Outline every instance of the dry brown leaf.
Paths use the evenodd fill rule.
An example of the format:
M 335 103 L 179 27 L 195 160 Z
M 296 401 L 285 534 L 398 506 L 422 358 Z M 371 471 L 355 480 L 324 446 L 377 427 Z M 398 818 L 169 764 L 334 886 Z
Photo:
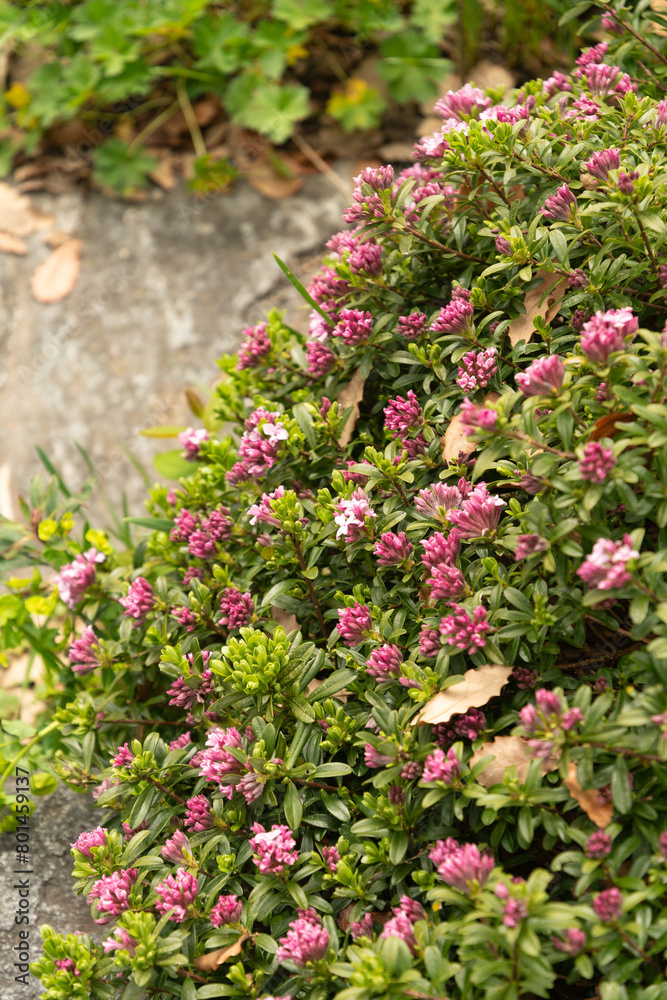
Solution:
M 528 343 L 534 334 L 534 319 L 538 315 L 548 323 L 557 313 L 561 299 L 568 287 L 567 279 L 559 279 L 556 275 L 538 270 L 535 276 L 541 279 L 541 284 L 536 288 L 528 292 L 524 300 L 525 313 L 513 320 L 507 330 L 510 342 L 513 347 L 522 340 Z
M 232 945 L 211 952 L 194 959 L 194 964 L 196 968 L 202 971 L 215 971 L 218 967 L 229 959 L 237 956 L 242 953 L 243 943 L 253 936 L 247 933 L 243 933 Z
M 55 230 L 53 230 L 44 237 L 44 241 L 50 248 L 55 249 L 62 245 L 69 240 L 72 239 L 72 235 L 56 228 Z
M 468 436 L 471 429 L 463 425 L 462 419 L 460 414 L 456 414 L 450 421 L 445 434 L 439 439 L 443 447 L 442 454 L 442 461 L 448 464 L 457 460 L 460 452 L 464 452 L 467 455 L 471 454 L 476 448 L 476 444 L 471 441 Z
M 279 625 L 283 626 L 286 633 L 300 628 L 300 626 L 295 615 L 289 614 L 284 610 L 275 606 L 271 606 L 271 618 Z
M 596 421 L 593 432 L 590 436 L 590 440 L 594 441 L 598 441 L 606 437 L 612 437 L 618 432 L 618 424 L 632 422 L 637 418 L 631 412 L 617 412 L 608 414 Z
M 421 713 L 414 721 L 420 724 L 435 724 L 448 722 L 454 715 L 464 713 L 470 708 L 484 706 L 492 698 L 498 695 L 510 677 L 513 667 L 487 664 L 479 668 L 466 671 L 458 683 L 435 695 L 424 707 Z
M 53 223 L 52 217 L 43 213 L 33 206 L 29 198 L 19 193 L 8 184 L 0 181 L 0 218 L 2 230 L 16 237 L 25 237 L 36 231 L 47 227 Z
M 582 809 L 599 828 L 607 828 L 613 817 L 613 807 L 611 803 L 600 804 L 598 789 L 583 790 L 577 778 L 577 767 L 575 763 L 569 763 L 567 778 L 563 782 L 571 797 L 577 801 Z
M 352 411 L 338 439 L 338 445 L 342 448 L 346 446 L 351 439 L 359 413 L 359 404 L 363 398 L 365 381 L 361 376 L 361 367 L 355 370 L 349 383 L 342 389 L 337 398 L 339 414 L 352 405 Z
M 349 928 L 350 922 L 350 915 L 356 904 L 352 903 L 339 912 L 337 922 L 340 929 L 344 932 Z M 379 912 L 374 911 L 370 914 L 372 921 L 384 925 L 390 919 L 392 915 L 391 911 Z
M 483 787 L 488 788 L 495 784 L 502 782 L 506 769 L 511 766 L 516 766 L 518 781 L 525 782 L 529 767 L 533 759 L 524 740 L 517 736 L 499 736 L 483 745 L 480 749 L 476 750 L 469 763 L 472 768 L 483 757 L 493 754 L 495 759 L 489 762 L 483 771 L 478 775 L 477 780 Z M 558 766 L 558 761 L 555 757 L 551 756 L 542 761 L 542 774 L 555 770 Z
M 28 248 L 24 241 L 8 233 L 0 231 L 0 252 L 18 255 L 24 255 L 28 253 Z
M 82 245 L 82 240 L 72 239 L 64 243 L 52 252 L 47 258 L 35 271 L 31 280 L 31 290 L 34 297 L 37 301 L 44 304 L 59 302 L 70 294 L 76 284 L 81 266 L 80 257 Z
M 260 156 L 245 171 L 245 176 L 252 187 L 264 196 L 273 199 L 281 199 L 297 192 L 303 186 L 303 178 L 294 176 L 290 177 L 280 176 L 274 169 L 266 157 Z

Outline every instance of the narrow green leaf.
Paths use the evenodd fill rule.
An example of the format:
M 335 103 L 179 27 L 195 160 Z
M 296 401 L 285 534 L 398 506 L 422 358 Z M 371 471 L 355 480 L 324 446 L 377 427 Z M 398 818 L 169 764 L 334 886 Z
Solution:
M 273 256 L 280 268 L 293 286 L 307 303 L 314 309 L 329 323 L 331 318 L 324 311 L 315 301 L 307 291 L 303 285 L 286 264 L 274 252 Z
M 284 802 L 284 809 L 286 818 L 289 825 L 292 830 L 297 830 L 301 823 L 303 812 L 303 808 L 297 788 L 294 783 L 290 782 L 287 791 Z

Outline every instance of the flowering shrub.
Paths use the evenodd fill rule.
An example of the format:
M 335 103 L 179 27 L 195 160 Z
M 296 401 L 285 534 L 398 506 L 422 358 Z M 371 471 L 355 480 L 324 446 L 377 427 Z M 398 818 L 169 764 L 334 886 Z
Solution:
M 667 988 L 667 778 L 667 498 L 667 251 L 665 244 L 667 105 L 622 68 L 659 58 L 635 36 L 637 16 L 619 12 L 628 27 L 580 57 L 573 75 L 527 84 L 507 107 L 468 87 L 442 100 L 443 129 L 417 144 L 417 164 L 396 177 L 390 167 L 362 172 L 346 217 L 355 227 L 331 239 L 330 257 L 305 294 L 313 310 L 307 339 L 270 313 L 259 350 L 224 359 L 217 414 L 237 427 L 236 437 L 196 436 L 191 475 L 150 493 L 147 539 L 127 552 L 93 530 L 78 544 L 50 494 L 22 532 L 21 559 L 57 568 L 55 582 L 15 580 L 4 643 L 32 640 L 51 664 L 53 721 L 62 735 L 58 772 L 73 786 L 91 788 L 102 813 L 99 826 L 73 843 L 74 876 L 108 935 L 101 947 L 45 929 L 45 956 L 33 965 L 51 1000 L 83 995 L 110 997 L 122 988 L 183 997 L 396 997 L 504 1000 L 533 997 L 659 1000 Z M 382 267 L 352 268 L 352 254 L 367 243 Z M 29 623 L 28 612 L 49 613 L 50 600 L 61 629 Z

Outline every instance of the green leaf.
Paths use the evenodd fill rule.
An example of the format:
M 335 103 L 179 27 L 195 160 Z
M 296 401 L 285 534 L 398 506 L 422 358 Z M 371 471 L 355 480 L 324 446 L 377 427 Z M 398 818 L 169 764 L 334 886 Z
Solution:
M 351 818 L 350 811 L 343 801 L 336 796 L 332 794 L 322 791 L 320 794 L 320 800 L 330 814 L 342 822 L 349 822 Z
M 186 978 L 181 987 L 181 1000 L 196 1000 L 196 990 L 195 981 L 189 977 Z
M 379 74 L 388 82 L 391 96 L 402 104 L 413 100 L 426 101 L 437 95 L 439 82 L 445 74 L 451 70 L 453 64 L 440 57 L 440 49 L 430 44 L 421 33 L 413 28 L 380 42 L 380 49 L 383 59 L 378 65 Z
M 37 732 L 33 726 L 29 725 L 21 720 L 17 719 L 12 721 L 2 720 L 2 728 L 6 733 L 19 739 L 32 738 Z
M 308 698 L 308 702 L 317 702 L 331 697 L 343 689 L 349 683 L 356 678 L 357 673 L 354 669 L 346 668 L 334 672 L 312 691 Z
M 311 723 L 315 721 L 315 714 L 313 708 L 305 698 L 299 694 L 289 699 L 289 705 L 294 715 L 300 722 Z
M 30 776 L 30 785 L 32 793 L 36 796 L 46 796 L 52 794 L 57 788 L 59 783 L 56 776 L 45 772 L 39 772 Z
M 96 149 L 95 157 L 94 177 L 100 184 L 126 196 L 145 186 L 148 180 L 148 176 L 158 165 L 157 159 L 145 153 L 140 147 L 134 150 L 130 145 L 117 138 L 111 138 Z
M 318 778 L 340 776 L 352 773 L 352 768 L 345 764 L 333 762 L 319 765 L 313 775 L 314 778 Z
M 273 16 L 282 20 L 295 31 L 300 31 L 317 23 L 328 20 L 333 15 L 334 5 L 328 0 L 273 0 L 272 7 Z
M 456 0 L 415 0 L 410 13 L 410 23 L 421 29 L 426 39 L 436 45 L 440 45 L 447 27 L 452 24 L 456 23 L 458 16 L 457 4 Z
M 143 436 L 154 438 L 174 438 L 187 429 L 185 425 L 179 426 L 170 426 L 166 425 L 162 426 L 158 425 L 153 427 L 147 428 L 138 432 Z
M 273 257 L 280 268 L 293 286 L 305 301 L 314 309 L 329 323 L 330 318 L 307 291 L 303 285 L 286 264 L 274 252 Z
M 288 786 L 284 802 L 284 809 L 288 824 L 292 830 L 297 830 L 301 823 L 303 812 L 303 808 L 297 788 L 294 783 L 290 782 Z
M 563 233 L 557 229 L 551 229 L 549 236 L 550 240 L 556 254 L 561 264 L 567 266 L 568 262 L 568 250 L 567 241 Z
M 256 90 L 247 104 L 235 114 L 234 119 L 239 123 L 266 135 L 276 144 L 282 144 L 291 136 L 294 124 L 309 115 L 309 92 L 305 87 L 292 84 L 281 85 L 271 82 Z
M 558 21 L 558 25 L 562 26 L 578 18 L 588 10 L 593 4 L 588 0 L 584 0 L 584 2 L 579 3 L 569 10 L 564 13 Z
M 632 805 L 632 795 L 630 786 L 629 775 L 627 764 L 623 757 L 618 757 L 612 773 L 611 784 L 612 799 L 615 808 L 619 813 L 624 814 L 630 812 Z
M 181 450 L 169 450 L 171 451 L 161 452 L 153 457 L 153 463 L 159 475 L 165 478 L 175 480 L 193 475 L 196 470 L 197 462 L 189 462 L 183 458 Z
M 304 891 L 298 883 L 292 880 L 290 880 L 285 883 L 285 887 L 299 908 L 308 909 L 309 904 L 308 899 Z
M 402 830 L 393 832 L 390 842 L 389 853 L 390 860 L 392 864 L 397 865 L 402 861 L 406 854 L 409 843 L 408 837 L 406 832 Z

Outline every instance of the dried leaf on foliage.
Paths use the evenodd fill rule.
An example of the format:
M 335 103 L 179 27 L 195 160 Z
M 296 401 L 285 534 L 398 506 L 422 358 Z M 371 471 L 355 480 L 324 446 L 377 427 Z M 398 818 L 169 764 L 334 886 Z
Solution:
M 73 238 L 71 234 L 55 228 L 44 237 L 44 241 L 46 245 L 53 249 L 55 249 Z
M 8 184 L 0 182 L 0 228 L 5 232 L 17 237 L 25 237 L 36 231 L 47 227 L 53 223 L 52 217 L 42 212 L 33 206 L 29 198 L 21 194 Z
M 525 313 L 513 320 L 507 330 L 510 342 L 513 347 L 521 341 L 530 342 L 534 333 L 534 320 L 538 315 L 548 323 L 554 318 L 560 305 L 560 301 L 568 287 L 567 279 L 560 279 L 555 275 L 538 269 L 535 276 L 541 279 L 541 284 L 536 288 L 528 292 L 524 300 Z
M 18 255 L 25 255 L 28 251 L 28 247 L 24 241 L 8 233 L 4 233 L 0 230 L 0 252 Z
M 158 164 L 156 168 L 148 174 L 149 178 L 164 190 L 171 190 L 177 185 L 177 178 L 174 168 L 180 161 L 178 154 L 174 155 L 170 150 L 161 148 L 150 147 L 147 151 L 158 159 Z
M 271 606 L 271 618 L 279 625 L 284 627 L 286 634 L 301 627 L 295 615 L 287 613 L 286 611 L 276 606 Z
M 442 455 L 442 461 L 448 464 L 457 460 L 459 453 L 464 452 L 467 456 L 476 450 L 476 444 L 470 441 L 468 436 L 471 432 L 470 428 L 464 426 L 460 414 L 456 414 L 450 422 L 445 434 L 440 440 L 443 446 Z M 483 405 L 496 402 L 500 397 L 497 392 L 490 392 L 483 398 Z
M 632 422 L 637 418 L 631 413 L 619 412 L 605 415 L 595 422 L 594 429 L 589 438 L 592 441 L 598 441 L 606 437 L 613 437 L 618 429 L 618 424 Z
M 569 763 L 567 778 L 563 782 L 571 797 L 577 801 L 582 809 L 599 828 L 607 828 L 613 817 L 613 807 L 611 803 L 601 803 L 598 789 L 583 790 L 577 778 L 577 767 L 575 763 Z
M 342 448 L 346 446 L 351 439 L 359 414 L 359 404 L 363 398 L 365 381 L 361 376 L 361 367 L 355 370 L 349 383 L 342 389 L 337 398 L 339 414 L 352 405 L 352 411 L 338 439 L 338 445 Z
M 82 240 L 72 239 L 64 243 L 52 252 L 42 264 L 37 267 L 31 279 L 31 290 L 34 297 L 38 302 L 45 304 L 59 302 L 71 293 L 76 284 L 79 275 L 81 263 L 80 259 L 82 244 Z
M 303 178 L 295 176 L 281 176 L 274 168 L 266 156 L 258 156 L 256 160 L 246 169 L 245 174 L 251 186 L 264 196 L 273 199 L 281 199 L 297 192 L 303 186 Z
M 525 741 L 517 736 L 499 736 L 485 744 L 474 753 L 469 763 L 471 767 L 485 756 L 494 755 L 495 759 L 489 762 L 483 771 L 478 775 L 477 780 L 482 786 L 488 788 L 495 784 L 502 782 L 506 771 L 511 766 L 516 766 L 518 781 L 525 782 L 529 767 L 533 759 Z M 542 775 L 554 770 L 558 767 L 557 757 L 551 756 L 542 761 Z
M 195 957 L 194 964 L 197 969 L 201 971 L 214 971 L 221 965 L 229 959 L 237 956 L 242 953 L 243 943 L 253 936 L 247 933 L 243 933 L 234 943 L 224 948 L 220 948 L 196 958 Z
M 492 698 L 498 695 L 510 677 L 513 667 L 487 664 L 479 668 L 466 671 L 458 683 L 437 694 L 427 703 L 415 721 L 420 724 L 435 724 L 448 722 L 454 715 L 464 713 L 470 708 L 484 706 Z

